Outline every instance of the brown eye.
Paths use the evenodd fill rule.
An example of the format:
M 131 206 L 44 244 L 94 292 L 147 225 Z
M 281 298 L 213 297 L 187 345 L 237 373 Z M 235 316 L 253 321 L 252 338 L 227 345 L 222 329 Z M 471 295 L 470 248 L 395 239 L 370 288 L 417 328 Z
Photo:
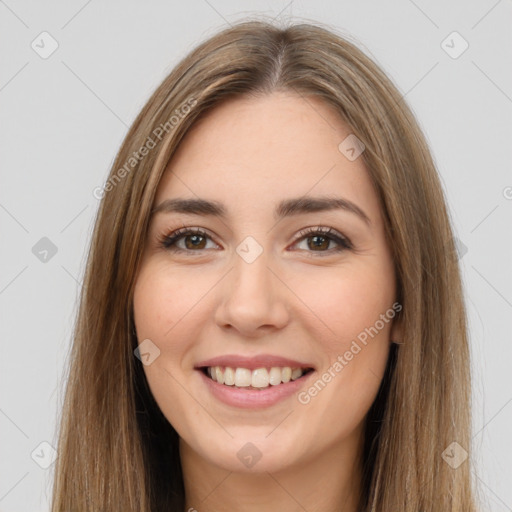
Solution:
M 192 235 L 187 235 L 182 238 L 185 240 L 185 245 L 187 249 L 202 249 L 205 247 L 206 243 L 206 238 L 201 235 L 194 234 Z
M 203 252 L 204 249 L 208 249 L 207 244 L 209 240 L 213 242 L 207 233 L 200 229 L 181 229 L 163 237 L 160 241 L 161 246 L 170 251 L 183 252 Z
M 328 249 L 329 244 L 331 240 L 328 237 L 315 235 L 316 236 L 309 237 L 307 238 L 308 242 L 308 247 L 312 249 L 312 250 L 323 249 Z
M 300 237 L 295 244 L 299 246 L 299 248 L 309 252 L 315 252 L 322 256 L 323 253 L 330 254 L 348 249 L 352 249 L 352 243 L 344 236 L 330 228 L 308 228 L 300 232 Z M 305 247 L 300 247 L 305 241 Z M 334 247 L 329 246 L 334 243 Z
M 299 249 L 312 253 L 313 252 L 319 255 L 330 254 L 353 248 L 350 242 L 347 238 L 330 228 L 309 228 L 300 232 L 301 236 L 293 245 L 298 245 L 305 242 L 306 247 L 299 247 Z M 200 229 L 183 228 L 163 237 L 160 242 L 161 246 L 170 251 L 179 252 L 193 252 L 200 253 L 207 249 L 208 241 L 211 241 L 215 245 L 217 245 L 206 232 Z M 330 246 L 334 243 L 334 247 Z

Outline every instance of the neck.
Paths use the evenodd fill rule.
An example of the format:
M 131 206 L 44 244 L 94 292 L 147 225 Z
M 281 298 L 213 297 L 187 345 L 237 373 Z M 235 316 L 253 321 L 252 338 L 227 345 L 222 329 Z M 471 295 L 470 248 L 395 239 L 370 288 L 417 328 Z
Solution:
M 277 472 L 239 473 L 225 470 L 211 464 L 194 451 L 184 441 L 180 439 L 180 452 L 185 488 L 186 506 L 185 511 L 214 512 L 230 512 L 234 510 L 246 512 L 259 512 L 263 510 L 278 510 L 282 512 L 322 512 L 335 510 L 342 512 L 357 512 L 362 485 L 362 469 L 361 458 L 363 442 L 362 430 L 357 430 L 351 439 L 345 439 L 342 444 L 330 447 L 313 459 L 293 466 L 289 466 Z

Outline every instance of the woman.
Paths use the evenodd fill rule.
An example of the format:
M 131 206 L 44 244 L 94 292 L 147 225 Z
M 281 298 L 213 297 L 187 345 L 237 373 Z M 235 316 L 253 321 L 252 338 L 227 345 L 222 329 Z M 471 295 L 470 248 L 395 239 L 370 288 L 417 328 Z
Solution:
M 382 71 L 355 46 L 323 27 L 306 24 L 281 29 L 259 20 L 234 25 L 201 44 L 175 68 L 154 93 L 133 124 L 119 152 L 106 185 L 94 193 L 102 197 L 87 266 L 74 342 L 61 426 L 52 511 L 269 510 L 416 512 L 474 511 L 470 464 L 470 376 L 465 314 L 458 265 L 442 189 L 424 137 L 403 98 Z

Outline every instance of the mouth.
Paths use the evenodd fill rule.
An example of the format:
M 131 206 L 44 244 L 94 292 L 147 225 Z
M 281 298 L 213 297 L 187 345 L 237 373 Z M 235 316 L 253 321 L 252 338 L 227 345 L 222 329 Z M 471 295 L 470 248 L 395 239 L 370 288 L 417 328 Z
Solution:
M 268 367 L 261 367 L 253 369 L 242 367 L 218 366 L 204 366 L 199 369 L 205 376 L 221 385 L 237 389 L 254 390 L 262 391 L 267 388 L 272 387 L 279 387 L 292 381 L 298 381 L 315 370 L 311 367 L 274 366 Z
M 227 354 L 198 362 L 194 368 L 200 376 L 207 392 L 211 397 L 232 407 L 258 410 L 263 408 L 267 408 L 289 399 L 305 387 L 315 374 L 315 367 L 311 364 L 272 354 L 261 354 L 250 356 Z

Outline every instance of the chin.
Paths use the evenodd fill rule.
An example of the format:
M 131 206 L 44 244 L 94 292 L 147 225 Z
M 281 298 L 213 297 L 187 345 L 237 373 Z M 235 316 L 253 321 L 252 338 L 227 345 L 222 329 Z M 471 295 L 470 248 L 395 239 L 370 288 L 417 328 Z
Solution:
M 239 429 L 235 437 L 223 441 L 207 439 L 202 442 L 199 447 L 193 447 L 201 458 L 207 460 L 213 465 L 221 468 L 227 471 L 239 473 L 250 473 L 254 474 L 270 472 L 270 473 L 282 471 L 295 463 L 297 443 L 291 439 L 284 436 L 276 436 L 272 440 L 272 434 L 268 437 L 269 428 L 264 435 L 251 429 Z

